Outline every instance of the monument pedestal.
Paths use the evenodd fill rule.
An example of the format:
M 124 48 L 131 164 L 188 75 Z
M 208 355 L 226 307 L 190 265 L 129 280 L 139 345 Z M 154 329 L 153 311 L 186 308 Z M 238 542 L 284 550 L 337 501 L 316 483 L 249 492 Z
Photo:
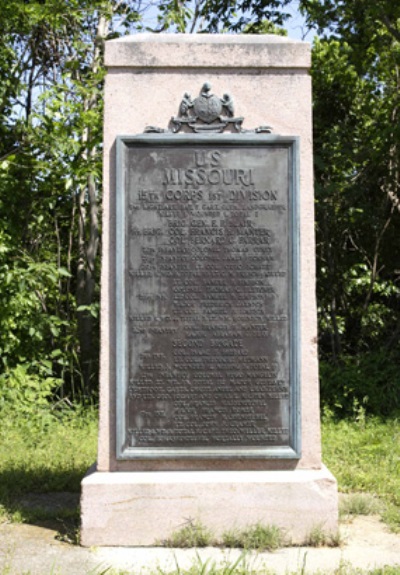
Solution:
M 334 533 L 338 525 L 337 483 L 321 461 L 315 277 L 315 259 L 310 58 L 310 45 L 278 36 L 140 34 L 107 42 L 105 92 L 100 379 L 100 418 L 97 469 L 82 480 L 82 545 L 154 545 L 192 521 L 200 521 L 218 537 L 226 530 L 260 524 L 280 526 L 294 542 L 302 542 L 314 526 Z
M 225 531 L 236 528 L 244 528 L 257 523 L 279 526 L 293 543 L 302 543 L 313 528 L 318 526 L 327 533 L 336 531 L 338 516 L 337 487 L 335 477 L 323 466 L 321 470 L 269 471 L 136 472 L 114 473 L 94 472 L 83 479 L 81 508 L 82 518 L 82 545 L 87 546 L 97 545 L 122 546 L 153 546 L 169 537 L 191 521 L 197 521 L 210 529 L 217 539 Z

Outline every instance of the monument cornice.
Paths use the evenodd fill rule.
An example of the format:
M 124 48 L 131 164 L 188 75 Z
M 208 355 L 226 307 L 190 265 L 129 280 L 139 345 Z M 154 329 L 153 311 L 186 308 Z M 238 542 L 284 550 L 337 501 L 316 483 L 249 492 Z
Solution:
M 217 68 L 227 70 L 241 68 L 262 69 L 309 69 L 311 64 L 311 47 L 309 43 L 298 41 L 275 35 L 193 34 L 155 34 L 143 33 L 112 40 L 106 43 L 105 58 L 105 65 L 109 68 L 178 68 L 213 69 Z

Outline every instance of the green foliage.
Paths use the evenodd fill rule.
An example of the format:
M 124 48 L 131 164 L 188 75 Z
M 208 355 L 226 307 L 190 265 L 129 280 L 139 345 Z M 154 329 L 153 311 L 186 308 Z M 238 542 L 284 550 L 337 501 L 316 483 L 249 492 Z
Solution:
M 388 504 L 382 514 L 382 518 L 384 522 L 388 525 L 391 531 L 395 533 L 400 533 L 400 509 L 398 505 Z
M 61 384 L 61 380 L 52 377 L 52 372 L 51 365 L 46 365 L 43 363 L 36 366 L 38 373 L 29 373 L 33 366 L 25 364 L 20 364 L 0 377 L 0 414 L 4 417 L 12 415 L 21 415 L 25 417 L 32 417 L 32 421 L 40 424 L 40 427 L 52 421 L 52 414 L 49 400 L 52 398 L 55 388 Z
M 322 401 L 341 415 L 349 415 L 356 405 L 362 405 L 369 413 L 382 414 L 396 413 L 400 404 L 400 383 L 396 371 L 400 351 L 398 262 L 400 221 L 398 190 L 399 186 L 399 169 L 398 74 L 400 63 L 400 40 L 388 28 L 384 20 L 397 24 L 394 11 L 389 11 L 389 3 L 382 2 L 378 10 L 373 2 L 358 2 L 336 5 L 316 0 L 305 0 L 300 3 L 309 23 L 319 27 L 323 37 L 314 43 L 312 71 L 314 92 L 314 146 L 316 185 L 317 253 L 317 292 L 319 315 L 320 353 L 323 360 L 321 374 Z
M 9 247 L 0 231 L 0 285 L 0 365 L 3 370 L 16 366 L 19 362 L 23 363 L 28 358 L 33 362 L 43 361 L 57 355 L 55 341 L 63 329 L 68 330 L 68 322 L 56 314 L 59 303 L 58 294 L 58 286 L 61 279 L 67 272 L 62 268 L 58 268 L 50 262 L 39 262 L 27 254 Z M 51 347 L 51 354 L 47 354 L 49 347 Z M 8 239 L 9 245 L 12 239 Z
M 9 384 L 14 389 L 24 370 L 30 391 L 42 378 L 46 397 L 51 386 L 56 401 L 62 398 L 91 400 L 97 396 L 99 267 L 98 258 L 100 230 L 102 114 L 102 90 L 105 71 L 102 62 L 104 41 L 135 27 L 139 16 L 136 3 L 110 0 L 49 0 L 45 2 L 0 1 L 2 24 L 0 36 L 0 247 L 0 384 L 4 390 Z M 11 402 L 11 391 L 4 401 Z
M 325 405 L 339 416 L 351 416 L 361 408 L 370 413 L 387 415 L 399 412 L 400 408 L 400 374 L 397 366 L 400 358 L 398 353 L 386 353 L 382 350 L 351 356 L 342 357 L 339 365 L 335 365 L 327 361 L 320 361 L 321 394 Z
M 287 36 L 287 30 L 281 27 L 276 25 L 268 20 L 264 20 L 256 23 L 249 24 L 243 31 L 244 33 L 259 34 L 273 34 L 281 36 Z
M 379 568 L 375 568 L 369 571 L 367 575 L 399 575 L 400 571 L 400 566 L 387 566 L 389 565 Z
M 280 27 L 288 17 L 285 8 L 291 0 L 265 0 L 261 3 L 257 0 L 197 0 L 196 2 L 182 1 L 178 3 L 174 0 L 167 0 L 158 4 L 158 26 L 154 28 L 145 27 L 149 30 L 158 32 L 168 30 L 179 32 L 240 32 L 245 31 L 256 32 L 265 20 Z

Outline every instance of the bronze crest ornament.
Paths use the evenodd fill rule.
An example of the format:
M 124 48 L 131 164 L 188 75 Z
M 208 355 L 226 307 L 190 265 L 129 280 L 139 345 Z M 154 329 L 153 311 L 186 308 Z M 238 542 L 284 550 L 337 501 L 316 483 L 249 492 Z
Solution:
M 171 117 L 171 129 L 164 129 L 151 126 L 146 127 L 145 133 L 162 133 L 166 132 L 179 133 L 184 126 L 196 133 L 223 133 L 228 127 L 232 131 L 241 133 L 245 132 L 266 133 L 271 133 L 272 129 L 270 126 L 261 126 L 253 130 L 243 130 L 242 125 L 244 117 L 235 117 L 234 110 L 234 103 L 232 97 L 227 93 L 224 93 L 222 99 L 211 92 L 211 83 L 205 82 L 202 87 L 199 96 L 193 99 L 187 91 L 184 95 L 179 107 L 179 115 Z

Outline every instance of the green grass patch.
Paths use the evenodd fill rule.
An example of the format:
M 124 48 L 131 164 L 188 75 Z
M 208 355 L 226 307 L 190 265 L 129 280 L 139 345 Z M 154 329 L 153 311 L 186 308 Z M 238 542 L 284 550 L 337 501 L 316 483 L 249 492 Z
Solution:
M 198 548 L 210 546 L 214 543 L 214 536 L 210 530 L 198 521 L 190 521 L 180 529 L 175 532 L 167 539 L 160 543 L 161 546 L 176 548 Z
M 29 419 L 8 420 L 3 423 L 0 430 L 0 496 L 33 492 L 72 491 L 79 492 L 81 479 L 96 458 L 97 430 L 97 420 L 95 412 L 81 411 L 73 413 L 53 421 L 42 429 L 32 428 Z
M 324 420 L 322 427 L 323 436 L 323 460 L 336 477 L 341 491 L 347 493 L 368 493 L 379 499 L 383 504 L 382 517 L 394 531 L 400 531 L 400 427 L 398 418 L 383 420 L 373 417 L 362 418 L 358 421 L 348 420 L 336 421 L 329 417 Z
M 305 546 L 314 547 L 337 547 L 341 546 L 343 542 L 339 531 L 335 532 L 326 532 L 322 525 L 315 525 L 311 530 L 305 540 L 304 543 Z
M 268 551 L 272 551 L 284 546 L 287 542 L 284 533 L 279 527 L 272 525 L 263 525 L 259 523 L 244 529 L 230 530 L 225 532 L 222 537 L 222 545 L 231 548 L 241 548 L 249 550 Z
M 382 503 L 374 496 L 368 493 L 350 493 L 348 494 L 344 494 L 339 504 L 339 512 L 341 517 L 345 517 L 353 515 L 372 515 L 381 513 L 382 509 Z
M 14 413 L 2 414 L 2 425 L 0 429 L 0 516 L 17 521 L 34 522 L 58 517 L 62 521 L 77 517 L 77 504 L 71 505 L 69 500 L 66 505 L 60 504 L 48 507 L 39 499 L 36 504 L 34 494 L 69 492 L 79 493 L 81 480 L 96 458 L 97 434 L 97 417 L 95 411 L 77 409 L 56 417 L 49 418 L 44 425 L 40 426 L 35 418 L 19 417 Z
M 220 539 L 215 537 L 210 529 L 206 528 L 200 521 L 191 521 L 175 532 L 167 539 L 161 542 L 158 542 L 161 546 L 175 548 L 198 548 L 210 546 L 221 546 L 231 548 L 239 548 L 247 550 L 268 551 L 273 551 L 287 544 L 287 541 L 282 530 L 274 525 L 263 525 L 259 523 L 248 527 L 244 529 L 234 529 L 225 531 Z

